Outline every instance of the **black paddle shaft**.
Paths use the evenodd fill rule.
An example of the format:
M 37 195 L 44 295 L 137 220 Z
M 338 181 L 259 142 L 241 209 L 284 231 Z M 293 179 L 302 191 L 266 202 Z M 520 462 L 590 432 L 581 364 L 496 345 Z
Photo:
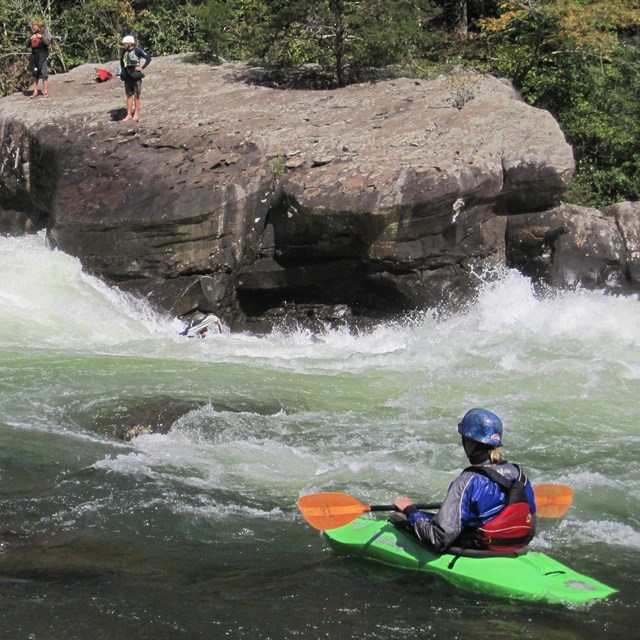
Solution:
M 418 503 L 413 505 L 418 509 L 423 510 L 429 510 L 438 509 L 441 507 L 441 503 L 428 503 L 422 504 Z M 370 505 L 370 511 L 395 511 L 396 507 L 393 505 Z

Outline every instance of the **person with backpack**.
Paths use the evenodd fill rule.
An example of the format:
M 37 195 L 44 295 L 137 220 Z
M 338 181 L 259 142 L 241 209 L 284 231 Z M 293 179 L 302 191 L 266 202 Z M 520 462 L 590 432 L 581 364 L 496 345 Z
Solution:
M 52 42 L 52 35 L 47 31 L 43 31 L 44 24 L 40 21 L 34 21 L 32 25 L 32 34 L 26 39 L 25 46 L 31 50 L 28 65 L 28 69 L 34 79 L 34 86 L 31 98 L 36 98 L 39 94 L 38 83 L 41 78 L 43 82 L 43 97 L 49 98 L 48 83 L 49 74 L 48 67 L 49 48 Z
M 468 411 L 458 425 L 458 431 L 462 437 L 462 445 L 471 465 L 463 470 L 450 486 L 439 511 L 434 515 L 419 510 L 408 497 L 397 497 L 393 505 L 403 516 L 393 515 L 391 521 L 415 536 L 428 547 L 439 553 L 453 549 L 467 549 L 496 553 L 510 553 L 525 547 L 535 535 L 536 521 L 536 505 L 532 486 L 518 465 L 507 462 L 501 455 L 503 424 L 497 415 L 485 409 L 476 408 Z
M 152 59 L 144 50 L 136 46 L 136 41 L 133 35 L 127 35 L 122 40 L 123 49 L 120 60 L 121 71 L 120 76 L 124 81 L 127 100 L 126 104 L 127 112 L 124 121 L 134 120 L 139 121 L 140 116 L 141 98 L 142 78 L 144 78 L 143 70 L 149 65 Z

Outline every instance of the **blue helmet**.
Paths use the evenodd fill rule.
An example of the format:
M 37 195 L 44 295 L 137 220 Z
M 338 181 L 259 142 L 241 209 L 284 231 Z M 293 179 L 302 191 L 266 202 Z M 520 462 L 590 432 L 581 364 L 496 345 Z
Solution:
M 487 410 L 479 408 L 475 408 L 468 411 L 464 416 L 458 426 L 458 431 L 462 436 L 472 440 L 496 447 L 502 447 L 502 440 L 503 426 L 499 417 L 493 413 Z

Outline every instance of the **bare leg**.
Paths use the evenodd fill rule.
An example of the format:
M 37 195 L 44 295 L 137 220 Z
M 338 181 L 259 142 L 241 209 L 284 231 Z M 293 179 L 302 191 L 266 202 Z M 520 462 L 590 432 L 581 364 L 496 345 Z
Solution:
M 134 121 L 139 121 L 140 113 L 141 100 L 141 96 L 138 94 L 135 98 L 135 114 L 133 118 Z
M 34 81 L 34 83 L 33 92 L 31 97 L 34 98 L 38 96 L 38 81 L 37 77 Z
M 48 97 L 49 96 L 48 89 L 48 79 L 43 79 L 43 89 L 44 97 Z
M 124 117 L 124 121 L 128 121 L 132 119 L 132 113 L 134 98 L 132 94 L 131 96 L 127 96 L 127 114 L 125 118 Z

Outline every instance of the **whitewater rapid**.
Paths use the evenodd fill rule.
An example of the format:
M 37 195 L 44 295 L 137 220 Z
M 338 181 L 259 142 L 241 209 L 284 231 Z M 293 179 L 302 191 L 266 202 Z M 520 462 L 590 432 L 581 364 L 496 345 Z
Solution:
M 98 575 L 112 575 L 105 558 L 116 565 L 123 547 L 137 550 L 127 560 L 137 576 L 162 568 L 169 580 L 183 584 L 203 566 L 201 544 L 217 573 L 234 558 L 238 592 L 245 592 L 262 573 L 246 569 L 247 553 L 273 578 L 284 566 L 294 577 L 300 566 L 320 566 L 305 614 L 292 612 L 292 635 L 282 629 L 267 594 L 256 612 L 238 600 L 230 610 L 211 605 L 221 621 L 237 614 L 255 630 L 268 618 L 281 638 L 299 636 L 313 616 L 317 590 L 330 600 L 335 585 L 358 577 L 335 568 L 330 580 L 323 578 L 327 553 L 322 541 L 305 526 L 294 504 L 299 494 L 340 490 L 372 503 L 388 503 L 402 493 L 426 502 L 439 499 L 465 463 L 455 425 L 468 408 L 479 406 L 494 410 L 505 423 L 505 455 L 524 466 L 532 481 L 565 483 L 574 490 L 574 503 L 564 519 L 543 522 L 533 546 L 629 593 L 640 568 L 640 428 L 640 305 L 639 298 L 580 289 L 540 293 L 529 279 L 512 270 L 479 275 L 478 294 L 463 310 L 426 309 L 363 332 L 327 328 L 325 332 L 280 331 L 264 336 L 234 333 L 195 340 L 179 335 L 184 325 L 85 272 L 77 259 L 47 247 L 44 235 L 0 239 L 0 450 L 5 522 L 29 539 L 99 540 L 85 552 Z M 141 435 L 127 443 L 114 437 L 114 426 L 143 406 L 182 403 L 186 408 L 165 433 Z M 606 616 L 608 628 L 622 632 L 638 598 L 630 594 Z M 187 630 L 194 623 L 190 612 L 204 606 L 197 591 L 173 612 Z M 568 625 L 539 620 L 529 637 L 553 637 Z M 298 598 L 304 586 L 282 582 L 283 598 Z M 127 618 L 135 637 L 144 614 L 138 609 Z M 435 586 L 428 596 L 433 607 L 447 607 Z M 145 609 L 161 620 L 166 613 L 145 600 Z M 348 624 L 335 638 L 360 637 Z M 382 624 L 374 620 L 365 627 L 376 638 Z M 26 597 L 18 609 L 29 616 L 31 601 Z M 459 624 L 451 619 L 440 629 L 447 634 Z M 500 615 L 509 621 L 519 614 L 506 608 Z M 60 637 L 66 633 L 64 624 L 51 624 Z M 122 627 L 102 621 L 116 636 Z M 605 624 L 596 613 L 589 624 Z M 409 593 L 407 606 L 420 608 Z M 84 599 L 92 588 L 79 586 Z M 71 561 L 61 554 L 61 566 Z

